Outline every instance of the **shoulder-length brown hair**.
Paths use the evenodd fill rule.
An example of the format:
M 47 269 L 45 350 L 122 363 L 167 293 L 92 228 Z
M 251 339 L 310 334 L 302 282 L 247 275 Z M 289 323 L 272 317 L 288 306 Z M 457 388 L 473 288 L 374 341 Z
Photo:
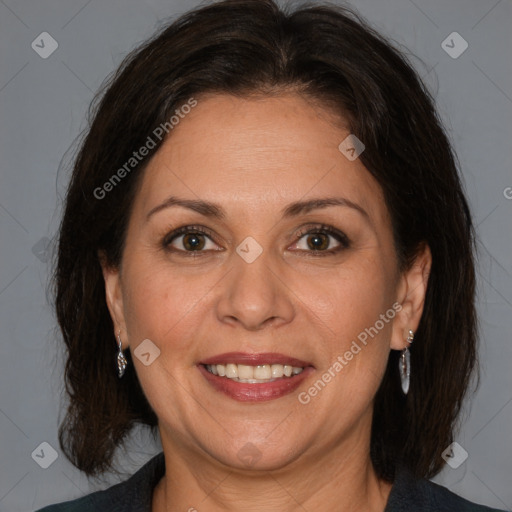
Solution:
M 136 422 L 155 427 L 158 420 L 145 398 L 131 363 L 122 381 L 118 379 L 115 367 L 116 343 L 113 326 L 105 300 L 105 289 L 97 251 L 104 251 L 108 264 L 116 268 L 121 262 L 127 224 L 136 189 L 148 160 L 162 143 L 153 133 L 160 125 L 172 137 L 170 119 L 183 104 L 206 93 L 224 93 L 242 97 L 254 93 L 270 94 L 291 88 L 324 105 L 349 122 L 350 130 L 367 146 L 360 159 L 382 188 L 391 215 L 396 249 L 402 270 L 409 267 L 421 243 L 429 244 L 433 260 L 422 318 L 411 353 L 412 376 L 409 394 L 405 398 L 400 389 L 397 366 L 399 351 L 391 351 L 388 366 L 375 400 L 370 453 L 378 476 L 392 482 L 397 464 L 405 464 L 416 476 L 432 477 L 443 467 L 442 452 L 452 441 L 457 418 L 476 363 L 476 336 L 474 250 L 473 226 L 451 146 L 435 110 L 432 97 L 403 54 L 349 9 L 315 3 L 289 11 L 279 8 L 273 0 L 226 0 L 198 8 L 177 19 L 144 45 L 132 52 L 108 81 L 92 110 L 90 125 L 75 161 L 62 220 L 54 282 L 57 317 L 68 352 L 65 374 L 69 405 L 58 435 L 62 449 L 77 467 L 92 476 L 110 468 L 114 452 Z M 152 134 L 156 145 L 144 159 L 127 168 L 134 151 L 143 146 Z M 111 181 L 115 173 L 121 180 Z

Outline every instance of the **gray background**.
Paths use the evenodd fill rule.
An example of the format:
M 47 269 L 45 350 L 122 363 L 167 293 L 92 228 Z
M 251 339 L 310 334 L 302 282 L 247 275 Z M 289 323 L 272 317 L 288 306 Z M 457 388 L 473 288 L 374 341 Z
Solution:
M 57 444 L 57 429 L 62 403 L 62 362 L 53 314 L 46 295 L 46 285 L 60 211 L 59 201 L 69 178 L 65 165 L 72 157 L 71 144 L 85 126 L 85 113 L 94 92 L 127 52 L 153 33 L 165 20 L 194 6 L 197 2 L 153 0 L 66 0 L 0 0 L 0 92 L 1 140 L 0 233 L 1 246 L 0 285 L 0 511 L 27 511 L 105 487 L 127 474 L 91 483 L 67 462 Z M 464 424 L 456 440 L 470 455 L 458 469 L 446 468 L 435 480 L 470 500 L 509 510 L 512 506 L 512 402 L 511 341 L 512 263 L 511 252 L 512 176 L 510 170 L 512 134 L 512 1 L 506 0 L 353 0 L 352 4 L 379 29 L 419 57 L 413 61 L 435 95 L 442 116 L 459 156 L 479 236 L 479 307 L 482 337 L 481 347 L 482 383 L 464 411 Z M 128 474 L 159 450 L 142 431 L 136 431 L 129 452 L 118 455 L 123 470 Z M 49 32 L 59 45 L 52 55 L 43 60 L 30 45 L 43 31 Z M 440 45 L 454 31 L 460 33 L 470 46 L 455 60 Z M 59 457 L 46 470 L 39 466 L 31 455 L 45 441 L 57 451 Z

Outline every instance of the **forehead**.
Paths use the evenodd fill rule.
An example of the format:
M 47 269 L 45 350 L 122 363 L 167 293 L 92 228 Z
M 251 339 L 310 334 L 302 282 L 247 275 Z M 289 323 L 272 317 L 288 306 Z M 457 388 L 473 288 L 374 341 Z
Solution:
M 325 195 L 341 194 L 364 207 L 377 218 L 386 212 L 379 185 L 358 159 L 350 162 L 337 147 L 350 133 L 341 118 L 296 94 L 289 94 L 276 97 L 239 98 L 226 95 L 212 95 L 199 99 L 196 107 L 179 121 L 147 167 L 136 200 L 136 210 L 147 211 L 171 194 L 193 199 L 200 199 L 222 203 L 226 208 L 271 211 L 274 205 L 281 207 L 285 203 Z

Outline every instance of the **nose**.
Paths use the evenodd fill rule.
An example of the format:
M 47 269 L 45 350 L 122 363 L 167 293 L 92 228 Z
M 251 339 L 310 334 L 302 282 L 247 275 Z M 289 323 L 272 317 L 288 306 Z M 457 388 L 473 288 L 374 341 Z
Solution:
M 265 251 L 253 263 L 248 263 L 238 256 L 234 255 L 234 267 L 223 281 L 223 286 L 217 304 L 217 318 L 223 323 L 241 326 L 247 330 L 257 331 L 271 325 L 275 327 L 291 322 L 295 314 L 295 308 L 291 299 L 293 295 L 276 268 L 272 269 L 270 259 L 265 256 Z

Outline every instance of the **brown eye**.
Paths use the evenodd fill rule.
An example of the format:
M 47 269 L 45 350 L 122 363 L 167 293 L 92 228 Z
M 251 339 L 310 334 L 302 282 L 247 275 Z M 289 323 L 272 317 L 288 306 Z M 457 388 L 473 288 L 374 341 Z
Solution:
M 312 250 L 326 250 L 329 246 L 329 236 L 322 233 L 314 233 L 316 234 L 311 234 L 307 236 L 307 243 L 308 247 Z
M 293 248 L 303 252 L 320 256 L 333 254 L 337 253 L 350 246 L 349 240 L 347 236 L 337 229 L 322 225 L 306 229 L 300 230 L 296 235 L 297 242 L 294 244 Z
M 203 228 L 192 226 L 185 226 L 174 231 L 165 237 L 162 244 L 165 249 L 175 252 L 188 253 L 205 253 L 211 250 L 220 250 L 218 245 L 213 241 L 210 232 Z
M 199 250 L 203 249 L 205 245 L 205 241 L 204 236 L 197 233 L 188 233 L 190 234 L 183 235 L 183 239 L 182 243 L 186 250 L 194 251 L 195 250 Z

